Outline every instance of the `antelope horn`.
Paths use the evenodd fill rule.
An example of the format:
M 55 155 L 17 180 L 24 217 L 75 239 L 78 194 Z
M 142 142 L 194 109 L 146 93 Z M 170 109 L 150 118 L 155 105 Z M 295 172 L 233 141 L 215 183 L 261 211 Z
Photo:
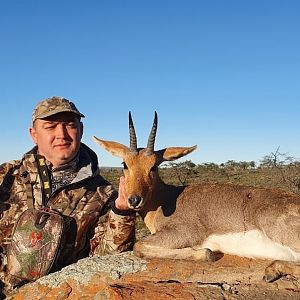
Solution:
M 131 114 L 131 112 L 129 112 L 129 125 L 130 141 L 130 152 L 137 152 L 137 142 L 136 135 L 132 119 Z
M 155 110 L 155 114 L 153 124 L 148 140 L 147 147 L 145 153 L 147 155 L 152 155 L 154 152 L 154 146 L 156 134 L 157 128 L 157 122 L 158 124 L 157 117 L 157 113 Z

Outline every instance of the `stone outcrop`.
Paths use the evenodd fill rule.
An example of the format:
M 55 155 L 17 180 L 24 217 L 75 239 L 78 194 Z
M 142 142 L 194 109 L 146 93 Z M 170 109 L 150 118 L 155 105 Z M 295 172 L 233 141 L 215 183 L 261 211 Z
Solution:
M 103 300 L 109 299 L 113 300 L 126 299 L 136 300 L 147 299 L 186 299 L 262 299 L 300 299 L 300 283 L 294 278 L 290 277 L 280 279 L 273 283 L 266 283 L 262 280 L 264 268 L 271 262 L 267 261 L 246 259 L 232 256 L 225 256 L 215 262 L 211 263 L 192 261 L 161 259 L 141 259 L 135 256 L 130 252 L 115 255 L 86 258 L 57 272 L 44 277 L 32 283 L 25 285 L 6 298 L 12 300 L 61 300 L 65 299 L 80 300 L 88 299 Z

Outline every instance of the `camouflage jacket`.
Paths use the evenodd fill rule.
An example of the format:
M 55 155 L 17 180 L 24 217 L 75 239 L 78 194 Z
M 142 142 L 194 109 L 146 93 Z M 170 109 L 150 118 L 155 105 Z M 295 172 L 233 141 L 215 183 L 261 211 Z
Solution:
M 73 232 L 75 242 L 74 247 L 71 252 L 61 253 L 65 265 L 72 263 L 83 257 L 90 255 L 100 255 L 125 251 L 132 248 L 134 237 L 134 230 L 135 216 L 131 215 L 127 216 L 118 215 L 110 209 L 111 203 L 115 201 L 117 193 L 111 185 L 100 176 L 99 172 L 97 156 L 92 150 L 85 145 L 81 144 L 79 160 L 80 164 L 80 169 L 72 183 L 56 190 L 51 195 L 47 205 L 63 213 L 66 213 L 76 221 L 75 231 Z M 11 161 L 0 166 L 0 249 L 2 253 L 2 258 L 5 251 L 5 239 L 11 235 L 14 224 L 22 212 L 32 205 L 37 208 L 41 205 L 41 185 L 35 160 L 36 148 L 24 155 L 22 160 Z M 0 279 L 5 278 L 5 271 L 3 271 Z M 5 270 L 3 259 L 1 269 Z M 13 175 L 9 177 L 9 172 Z

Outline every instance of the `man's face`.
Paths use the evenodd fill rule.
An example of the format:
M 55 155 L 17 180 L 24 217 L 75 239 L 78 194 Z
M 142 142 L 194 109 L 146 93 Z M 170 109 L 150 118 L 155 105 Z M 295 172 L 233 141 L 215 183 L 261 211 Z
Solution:
M 56 167 L 67 163 L 75 157 L 79 149 L 83 131 L 83 125 L 75 114 L 66 112 L 64 112 L 42 119 L 37 119 L 31 129 L 30 127 L 30 134 L 33 140 L 38 147 L 38 152 L 42 155 Z

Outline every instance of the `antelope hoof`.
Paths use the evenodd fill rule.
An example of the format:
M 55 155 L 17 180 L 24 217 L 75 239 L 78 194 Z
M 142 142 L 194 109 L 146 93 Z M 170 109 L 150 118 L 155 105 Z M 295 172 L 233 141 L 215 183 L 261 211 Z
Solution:
M 206 251 L 206 261 L 212 262 L 216 260 L 215 254 L 209 249 L 205 249 Z
M 263 280 L 267 282 L 267 283 L 271 283 L 275 281 L 281 277 L 282 275 L 280 273 L 276 272 L 272 273 L 267 273 L 263 276 Z
M 263 280 L 269 283 L 271 283 L 275 281 L 284 275 L 279 271 L 280 266 L 280 262 L 278 261 L 274 261 L 273 263 L 268 266 L 265 270 L 265 274 L 263 278 Z
M 200 260 L 204 261 L 211 262 L 216 260 L 216 258 L 214 254 L 210 249 L 206 248 L 201 248 L 203 249 L 195 249 L 194 257 L 196 260 Z

